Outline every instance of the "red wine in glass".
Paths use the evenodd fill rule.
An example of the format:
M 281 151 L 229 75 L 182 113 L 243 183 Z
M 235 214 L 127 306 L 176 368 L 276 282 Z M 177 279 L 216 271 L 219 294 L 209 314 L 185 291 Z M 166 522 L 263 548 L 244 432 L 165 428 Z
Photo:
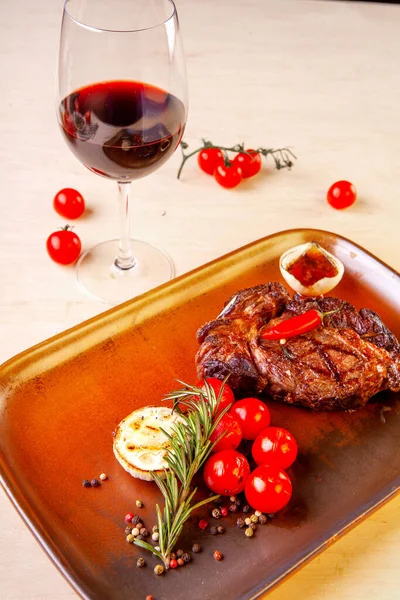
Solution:
M 153 85 L 135 81 L 117 81 L 99 82 L 77 90 L 62 100 L 59 107 L 61 127 L 70 148 L 80 161 L 90 170 L 105 177 L 117 180 L 133 180 L 147 175 L 161 166 L 175 150 L 182 137 L 186 115 L 185 105 L 173 95 Z
M 132 181 L 153 173 L 170 158 L 181 140 L 187 119 L 188 101 L 186 70 L 178 14 L 173 0 L 65 0 L 61 25 L 56 110 L 61 132 L 69 148 L 82 164 L 94 173 L 117 182 L 117 198 L 119 237 L 99 242 L 83 252 L 76 263 L 76 274 L 80 287 L 93 298 L 111 304 L 119 304 L 166 282 L 174 276 L 174 263 L 165 252 L 149 241 L 130 236 L 130 201 Z M 147 221 L 141 229 L 144 237 L 160 238 Z M 157 178 L 149 182 L 154 195 L 158 198 Z M 171 195 L 176 182 L 174 175 L 169 180 Z M 107 187 L 99 195 L 99 204 L 107 193 Z

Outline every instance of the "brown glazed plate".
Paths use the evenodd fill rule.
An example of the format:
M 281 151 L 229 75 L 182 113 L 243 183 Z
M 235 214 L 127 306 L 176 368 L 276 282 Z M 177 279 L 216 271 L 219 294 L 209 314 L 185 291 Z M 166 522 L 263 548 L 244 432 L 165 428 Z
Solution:
M 11 359 L 0 368 L 0 476 L 6 493 L 47 554 L 82 598 L 101 600 L 142 600 L 148 593 L 160 600 L 229 598 L 235 600 L 259 597 L 398 492 L 400 480 L 400 394 L 381 393 L 364 408 L 352 413 L 317 413 L 268 401 L 274 423 L 288 428 L 297 438 L 300 450 L 298 459 L 289 471 L 295 492 L 289 506 L 257 531 L 251 541 L 235 526 L 236 516 L 225 517 L 226 534 L 216 538 L 198 528 L 193 520 L 186 525 L 179 545 L 187 551 L 195 541 L 203 545 L 203 551 L 184 567 L 157 578 L 153 573 L 155 558 L 125 541 L 124 515 L 130 511 L 140 514 L 148 528 L 155 524 L 155 503 L 161 500 L 155 484 L 132 479 L 113 458 L 112 432 L 122 418 L 139 406 L 160 403 L 162 395 L 178 387 L 176 378 L 192 384 L 195 380 L 196 329 L 219 313 L 228 297 L 239 289 L 270 281 L 282 281 L 277 262 L 282 252 L 295 245 L 315 239 L 345 264 L 345 275 L 334 293 L 358 306 L 374 308 L 393 332 L 400 337 L 400 276 L 361 247 L 333 233 L 307 229 L 280 232 L 253 243 L 59 335 Z M 99 476 L 104 471 L 109 477 L 99 488 L 84 488 L 81 481 Z M 211 555 L 217 547 L 224 555 L 224 561 L 216 562 Z M 135 559 L 143 555 L 148 566 L 138 570 Z M 135 507 L 136 498 L 144 503 L 142 510 Z M 200 515 L 210 514 L 206 506 Z

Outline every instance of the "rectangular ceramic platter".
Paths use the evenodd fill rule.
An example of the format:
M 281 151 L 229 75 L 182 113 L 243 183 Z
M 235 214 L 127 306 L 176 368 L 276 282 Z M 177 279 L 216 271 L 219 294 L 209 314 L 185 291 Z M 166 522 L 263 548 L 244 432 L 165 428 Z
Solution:
M 315 230 L 293 230 L 272 235 L 234 252 L 62 334 L 10 360 L 0 368 L 0 473 L 6 492 L 38 540 L 81 597 L 99 600 L 141 600 L 149 593 L 162 600 L 229 598 L 233 600 L 257 598 L 397 492 L 399 485 L 400 459 L 400 437 L 399 394 L 383 393 L 363 409 L 353 413 L 318 413 L 270 402 L 273 423 L 289 428 L 298 440 L 301 454 L 290 472 L 295 492 L 288 508 L 258 530 L 251 541 L 235 525 L 235 515 L 223 520 L 228 532 L 218 538 L 218 548 L 226 557 L 218 564 L 212 557 L 217 539 L 189 522 L 179 545 L 187 551 L 197 541 L 204 547 L 191 564 L 160 578 L 153 576 L 154 557 L 125 542 L 124 516 L 129 510 L 140 514 L 148 528 L 155 524 L 155 503 L 161 499 L 154 484 L 132 479 L 114 459 L 112 449 L 112 433 L 119 421 L 138 406 L 160 403 L 163 394 L 179 387 L 174 379 L 195 382 L 196 329 L 219 313 L 225 301 L 239 289 L 274 280 L 282 281 L 278 267 L 278 256 L 289 247 L 314 239 L 345 262 L 346 273 L 335 294 L 360 307 L 367 306 L 377 311 L 390 329 L 400 336 L 400 276 L 360 247 L 334 234 Z M 97 489 L 82 488 L 82 479 L 97 477 L 103 471 L 110 477 Z M 142 554 L 148 563 L 144 569 L 136 569 L 136 558 Z M 135 499 L 144 501 L 144 509 L 135 509 Z M 388 406 L 384 421 L 381 416 L 382 405 Z M 210 514 L 206 507 L 200 514 Z

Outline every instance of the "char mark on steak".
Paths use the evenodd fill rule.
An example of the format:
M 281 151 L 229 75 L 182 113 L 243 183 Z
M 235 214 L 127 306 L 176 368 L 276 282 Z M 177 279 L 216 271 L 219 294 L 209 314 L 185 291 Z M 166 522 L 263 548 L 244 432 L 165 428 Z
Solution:
M 274 399 L 318 410 L 353 410 L 363 405 L 378 392 L 386 389 L 400 391 L 400 344 L 374 311 L 365 308 L 358 311 L 350 304 L 335 297 L 302 298 L 295 294 L 292 300 L 281 284 L 274 283 L 241 291 L 229 300 L 220 317 L 204 325 L 198 332 L 199 350 L 195 358 L 199 377 L 212 376 L 222 379 L 229 374 L 229 384 L 238 395 L 263 393 Z M 316 309 L 322 312 L 337 311 L 326 316 L 322 325 L 311 332 L 288 339 L 284 345 L 277 341 L 260 339 L 260 331 L 267 323 L 273 325 L 283 320 L 303 313 L 311 309 Z

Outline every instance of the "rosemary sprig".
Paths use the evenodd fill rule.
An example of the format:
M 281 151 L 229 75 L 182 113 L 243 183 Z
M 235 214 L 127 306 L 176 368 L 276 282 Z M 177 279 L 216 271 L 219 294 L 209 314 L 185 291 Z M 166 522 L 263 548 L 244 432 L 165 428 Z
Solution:
M 191 485 L 194 476 L 204 464 L 211 452 L 213 447 L 221 438 L 212 443 L 210 437 L 215 428 L 229 407 L 217 414 L 221 396 L 223 392 L 224 384 L 217 395 L 205 379 L 204 389 L 177 381 L 185 387 L 165 396 L 164 400 L 173 401 L 173 410 L 179 413 L 181 419 L 174 424 L 172 436 L 163 430 L 164 434 L 170 439 L 170 446 L 165 457 L 169 470 L 165 472 L 165 480 L 152 472 L 153 478 L 164 498 L 165 504 L 163 512 L 157 503 L 156 507 L 159 536 L 158 544 L 160 551 L 156 550 L 154 546 L 142 540 L 134 540 L 135 544 L 151 552 L 164 562 L 165 566 L 169 569 L 170 555 L 181 534 L 184 524 L 195 510 L 219 497 L 213 496 L 192 504 L 197 488 L 193 489 Z M 180 410 L 179 405 L 186 406 L 187 410 L 186 414 Z
M 229 152 L 234 153 L 241 153 L 250 154 L 246 151 L 243 143 L 235 145 L 231 147 L 220 146 L 214 145 L 210 140 L 202 139 L 203 145 L 190 153 L 185 153 L 189 146 L 186 142 L 181 141 L 180 146 L 182 154 L 182 161 L 177 174 L 177 178 L 179 179 L 183 168 L 187 160 L 199 152 L 206 148 L 215 148 L 220 150 L 224 153 L 225 164 L 229 167 Z M 291 168 L 297 158 L 291 150 L 287 147 L 279 149 L 267 148 L 259 147 L 255 151 L 265 157 L 271 156 L 275 164 L 275 168 L 279 170 L 283 168 Z

